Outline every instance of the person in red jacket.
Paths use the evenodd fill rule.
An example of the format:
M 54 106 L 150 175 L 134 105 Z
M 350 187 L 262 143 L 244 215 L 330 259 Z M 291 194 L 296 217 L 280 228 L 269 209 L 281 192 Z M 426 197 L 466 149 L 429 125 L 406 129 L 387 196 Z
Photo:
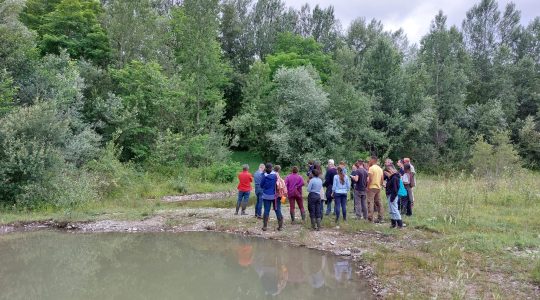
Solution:
M 236 210 L 235 215 L 238 215 L 239 209 L 241 205 L 242 208 L 242 215 L 246 215 L 245 211 L 247 206 L 251 190 L 251 184 L 253 180 L 252 174 L 249 171 L 249 165 L 245 164 L 242 172 L 238 174 L 239 183 L 237 189 L 238 187 L 238 198 L 236 206 Z

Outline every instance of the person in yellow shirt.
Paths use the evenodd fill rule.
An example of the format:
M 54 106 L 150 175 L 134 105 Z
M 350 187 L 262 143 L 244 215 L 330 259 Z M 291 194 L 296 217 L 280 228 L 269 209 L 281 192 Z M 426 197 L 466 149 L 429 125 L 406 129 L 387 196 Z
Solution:
M 383 207 L 381 204 L 380 195 L 381 189 L 383 185 L 383 171 L 378 164 L 378 159 L 376 156 L 372 156 L 369 162 L 368 179 L 368 190 L 367 194 L 368 210 L 368 221 L 372 222 L 374 221 L 373 216 L 375 210 L 377 213 L 377 222 L 382 222 L 383 218 Z

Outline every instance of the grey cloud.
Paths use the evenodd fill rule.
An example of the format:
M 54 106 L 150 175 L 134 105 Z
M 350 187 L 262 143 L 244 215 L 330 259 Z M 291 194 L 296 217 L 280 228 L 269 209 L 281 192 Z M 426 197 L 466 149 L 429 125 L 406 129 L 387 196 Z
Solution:
M 410 0 L 406 1 L 396 0 L 381 0 L 377 1 L 361 0 L 323 0 L 313 1 L 291 0 L 285 0 L 288 5 L 297 8 L 308 2 L 312 8 L 317 4 L 323 7 L 333 5 L 335 9 L 335 14 L 341 21 L 343 28 L 347 28 L 351 21 L 359 17 L 364 17 L 368 20 L 374 18 L 382 21 L 387 29 L 397 30 L 399 28 L 403 28 L 411 42 L 418 42 L 424 34 L 428 32 L 431 21 L 440 9 L 447 15 L 449 24 L 460 26 L 462 21 L 465 17 L 466 11 L 470 9 L 476 2 L 464 0 L 441 0 L 437 1 L 425 0 Z M 500 0 L 499 5 L 501 12 L 507 3 L 514 2 L 516 6 L 522 13 L 522 24 L 527 24 L 536 17 L 540 15 L 540 5 L 538 0 Z

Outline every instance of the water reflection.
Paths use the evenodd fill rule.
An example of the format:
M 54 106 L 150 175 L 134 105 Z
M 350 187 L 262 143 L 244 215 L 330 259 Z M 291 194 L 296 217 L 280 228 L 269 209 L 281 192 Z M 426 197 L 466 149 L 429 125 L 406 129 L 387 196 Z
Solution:
M 342 299 L 373 299 L 366 284 L 354 273 L 352 264 L 347 260 L 325 255 L 321 252 L 288 246 L 277 242 L 231 235 L 208 233 L 156 234 L 145 233 L 141 234 L 73 234 L 50 232 L 38 232 L 0 236 L 0 299 L 264 299 L 268 298 L 289 299 L 324 299 L 331 297 Z

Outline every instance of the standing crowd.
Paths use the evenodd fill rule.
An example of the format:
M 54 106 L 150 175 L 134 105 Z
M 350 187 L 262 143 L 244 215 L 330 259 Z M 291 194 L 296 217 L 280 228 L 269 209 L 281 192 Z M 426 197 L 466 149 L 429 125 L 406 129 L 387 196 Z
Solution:
M 238 198 L 236 206 L 236 215 L 241 210 L 241 215 L 247 215 L 246 210 L 253 183 L 255 187 L 256 202 L 255 207 L 255 217 L 263 220 L 263 231 L 267 231 L 271 208 L 275 212 L 278 223 L 277 230 L 282 230 L 284 218 L 281 211 L 281 204 L 285 204 L 288 198 L 290 209 L 291 224 L 296 222 L 295 210 L 298 205 L 302 222 L 306 221 L 306 214 L 304 206 L 303 187 L 307 185 L 307 205 L 312 229 L 320 230 L 323 216 L 334 215 L 336 226 L 339 226 L 340 220 L 347 221 L 347 200 L 352 198 L 354 213 L 357 219 L 363 219 L 369 222 L 383 223 L 384 208 L 381 202 L 381 189 L 385 189 L 391 223 L 392 228 L 405 226 L 402 219 L 402 215 L 412 216 L 414 206 L 415 169 L 409 158 L 400 159 L 397 163 L 397 169 L 391 159 L 386 159 L 383 167 L 379 166 L 378 158 L 373 156 L 367 160 L 358 160 L 352 165 L 350 175 L 346 163 L 341 161 L 336 168 L 334 160 L 330 159 L 324 173 L 319 162 L 310 161 L 307 166 L 306 179 L 301 175 L 298 166 L 292 167 L 290 174 L 283 179 L 280 173 L 282 168 L 271 163 L 261 164 L 256 172 L 252 175 L 249 171 L 249 166 L 244 164 L 242 172 L 238 176 Z

